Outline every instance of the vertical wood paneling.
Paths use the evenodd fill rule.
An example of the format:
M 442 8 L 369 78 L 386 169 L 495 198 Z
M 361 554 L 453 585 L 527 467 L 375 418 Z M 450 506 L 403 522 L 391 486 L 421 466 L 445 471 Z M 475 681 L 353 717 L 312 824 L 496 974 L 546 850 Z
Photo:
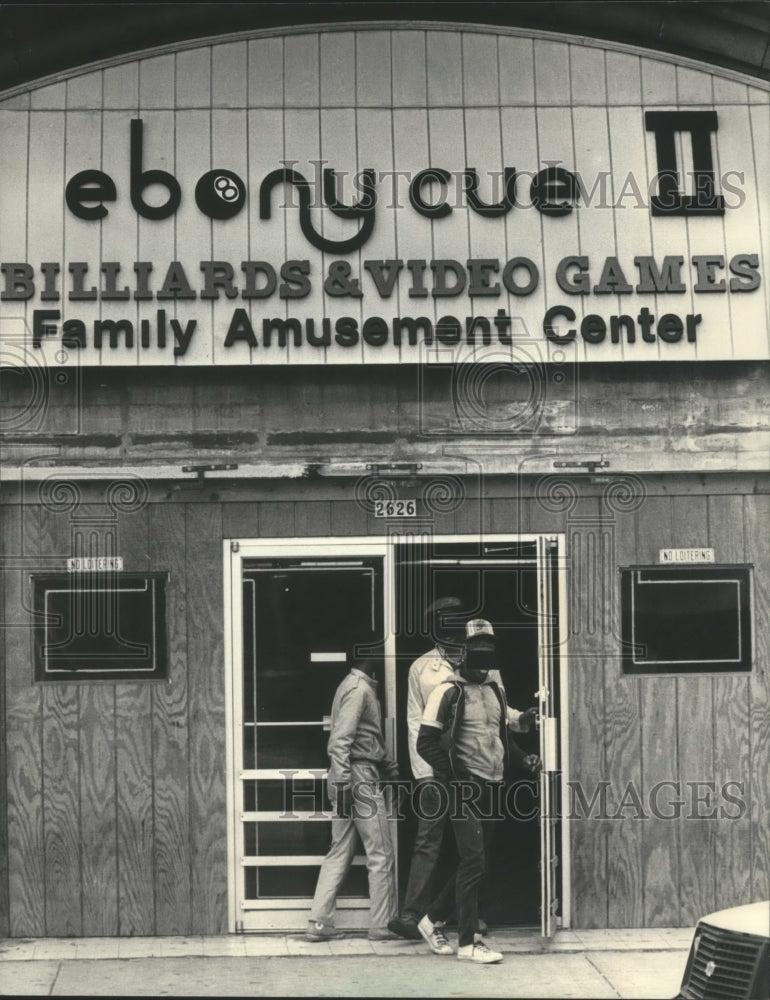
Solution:
M 499 96 L 498 61 L 497 37 L 493 34 L 478 34 L 466 33 L 461 36 L 462 60 L 462 74 L 464 102 L 468 105 L 498 105 Z
M 74 77 L 66 81 L 67 97 L 67 109 L 74 109 L 79 108 L 86 109 L 101 109 L 103 98 L 103 75 L 101 70 Z
M 46 915 L 46 934 L 52 936 L 76 936 L 82 934 L 80 821 L 78 772 L 81 753 L 78 724 L 78 685 L 53 683 L 44 686 L 42 707 L 43 817 L 45 852 Z M 40 553 L 61 556 L 70 550 L 70 514 L 43 509 L 40 520 Z M 75 629 L 75 622 L 70 621 L 70 628 Z
M 223 537 L 236 539 L 255 538 L 259 536 L 258 523 L 258 504 L 254 502 L 233 502 L 223 504 L 222 508 L 223 528 Z
M 320 88 L 321 104 L 325 107 L 352 107 L 355 102 L 356 64 L 355 35 L 351 32 L 331 32 L 320 35 Z
M 426 31 L 426 57 L 427 101 L 429 106 L 458 106 L 462 104 L 463 94 L 461 36 L 458 32 L 430 31 Z
M 30 107 L 34 110 L 54 110 L 63 109 L 66 105 L 66 82 L 62 81 L 34 89 L 30 94 Z
M 226 43 L 220 43 L 212 46 L 212 106 L 219 108 L 242 108 L 246 105 L 248 84 L 247 54 L 248 50 L 246 40 Z
M 289 107 L 317 107 L 319 103 L 319 35 L 311 33 L 295 35 L 287 35 L 284 40 L 284 83 L 285 105 Z
M 652 241 L 649 211 L 646 207 L 647 195 L 639 177 L 639 164 L 645 161 L 645 137 L 636 119 L 623 108 L 609 107 L 607 111 L 607 131 L 610 142 L 610 156 L 608 168 L 611 172 L 610 189 L 612 204 L 616 206 L 616 230 L 621 233 L 623 246 L 632 247 L 634 255 L 652 255 Z M 657 360 L 659 355 L 659 345 L 643 343 L 638 327 L 636 333 L 636 342 L 631 345 L 622 341 L 621 360 L 634 359 Z M 645 298 L 649 309 L 656 312 L 656 296 L 650 295 Z M 612 91 L 613 84 L 610 75 L 608 61 L 608 92 Z
M 6 737 L 7 728 L 6 715 L 6 679 L 8 671 L 8 654 L 6 648 L 6 631 L 5 625 L 8 615 L 7 578 L 9 572 L 6 558 L 9 554 L 8 533 L 11 521 L 9 514 L 10 509 L 7 505 L 0 508 L 0 624 L 0 656 L 2 660 L 0 671 L 0 937 L 8 937 L 10 933 L 9 871 L 8 864 L 8 757 Z
M 294 509 L 292 505 L 277 501 L 261 501 L 258 505 L 258 515 L 259 537 L 279 537 L 295 535 L 294 524 Z
M 505 218 L 506 250 L 506 260 L 516 257 L 527 257 L 535 263 L 539 278 L 536 289 L 526 296 L 508 295 L 508 308 L 514 320 L 514 333 L 537 340 L 538 345 L 545 343 L 536 329 L 528 330 L 516 322 L 522 313 L 542 316 L 546 311 L 545 266 L 542 217 L 535 211 L 522 211 L 515 207 Z M 501 113 L 501 137 L 502 157 L 505 165 L 515 167 L 523 163 L 535 165 L 531 169 L 539 169 L 538 141 L 535 109 L 530 107 L 518 108 L 503 107 Z M 517 285 L 526 285 L 529 279 L 524 271 L 515 270 L 513 278 Z M 519 197 L 528 198 L 529 184 L 525 179 L 521 184 L 522 193 Z M 501 86 L 503 78 L 503 67 L 501 61 Z M 515 150 L 515 161 L 510 152 Z
M 140 106 L 144 109 L 174 108 L 175 78 L 175 54 L 164 54 L 141 60 L 139 66 L 139 98 Z
M 180 156 L 176 144 L 177 119 L 172 111 L 155 111 L 142 107 L 140 114 L 144 124 L 144 169 L 160 169 L 182 178 L 191 176 L 185 172 L 189 162 Z M 167 266 L 176 259 L 176 245 L 177 215 L 185 205 L 190 217 L 201 215 L 190 206 L 192 192 L 186 193 L 183 188 L 182 201 L 178 213 L 162 220 L 138 219 L 138 260 L 153 262 L 159 272 L 151 283 L 156 293 L 162 289 Z M 135 339 L 135 350 L 138 354 L 140 364 L 147 365 L 174 363 L 174 339 L 170 320 L 186 315 L 185 305 L 197 305 L 194 315 L 199 316 L 206 311 L 201 304 L 172 299 L 156 300 L 156 309 L 151 314 L 151 347 L 141 349 Z M 186 255 L 184 261 L 189 282 L 194 290 L 199 287 L 201 254 L 197 246 L 193 264 Z M 157 311 L 161 309 L 166 311 L 166 346 L 158 346 L 155 332 Z M 111 349 L 107 346 L 102 352 L 102 363 L 124 364 L 125 351 Z M 191 343 L 199 348 L 202 339 L 208 347 L 211 338 L 210 331 L 199 321 L 199 328 Z M 160 196 L 149 185 L 144 198 L 154 204 L 162 203 L 168 197 L 165 189 Z M 179 242 L 186 250 L 191 233 L 198 235 L 194 224 Z M 204 143 L 207 137 L 205 131 L 197 137 L 198 143 Z M 125 235 L 133 234 L 133 224 Z M 177 171 L 177 165 L 185 167 Z
M 248 102 L 250 107 L 282 107 L 284 98 L 283 45 L 283 38 L 269 38 L 253 39 L 249 41 L 248 70 L 249 77 L 248 90 Z
M 412 315 L 412 306 L 406 306 L 406 293 L 400 293 L 398 287 L 387 297 L 380 297 L 372 280 L 362 265 L 365 260 L 375 261 L 396 259 L 400 257 L 396 223 L 403 216 L 408 195 L 404 192 L 399 209 L 397 181 L 393 173 L 393 117 L 390 109 L 360 109 L 356 114 L 357 162 L 361 170 L 371 168 L 384 179 L 378 183 L 377 220 L 371 237 L 357 255 L 362 288 L 372 312 L 397 316 L 401 294 L 406 315 Z M 399 357 L 399 350 L 391 345 L 381 348 L 372 347 L 362 342 L 357 354 L 364 362 L 381 355 L 385 349 L 396 362 Z M 398 282 L 406 280 L 409 274 L 402 269 Z
M 767 245 L 767 232 L 763 243 L 759 200 L 755 184 L 749 183 L 748 178 L 742 190 L 744 199 L 740 211 L 726 210 L 723 219 L 723 238 L 725 262 L 724 277 L 726 285 L 729 289 L 732 275 L 729 269 L 729 262 L 735 255 L 748 253 L 747 246 L 756 251 Z M 733 346 L 739 338 L 745 345 L 752 344 L 751 350 L 760 358 L 767 339 L 764 328 L 767 321 L 766 304 L 760 288 L 749 292 L 715 293 L 722 298 L 726 296 Z M 752 129 L 748 106 L 727 108 L 720 115 L 715 171 L 718 177 L 724 177 L 727 172 L 741 170 L 737 150 L 752 149 Z M 756 178 L 768 177 L 751 170 Z M 762 148 L 758 143 L 758 154 L 763 156 Z M 766 163 L 770 156 L 765 147 Z M 763 200 L 767 204 L 767 196 Z
M 80 753 L 78 734 L 78 696 L 76 685 L 50 684 L 43 690 L 43 727 L 42 742 L 45 846 L 46 934 L 52 936 L 76 936 L 82 934 L 78 769 Z
M 656 800 L 654 790 L 658 782 L 675 781 L 677 777 L 677 744 L 676 677 L 643 676 L 639 680 L 642 721 L 642 789 L 645 805 L 651 811 L 650 819 L 640 824 L 644 871 L 643 893 L 645 926 L 679 926 L 679 908 L 678 893 L 672 893 L 671 887 L 679 884 L 679 825 L 672 820 L 659 818 L 653 814 Z M 657 563 L 659 548 L 670 546 L 673 542 L 671 531 L 671 505 L 668 497 L 647 497 L 639 512 L 637 528 L 637 557 L 640 563 Z M 659 798 L 663 803 L 670 795 L 666 788 Z
M 676 66 L 678 101 L 680 105 L 702 105 L 707 107 L 711 105 L 712 97 L 711 77 L 709 73 L 683 66 Z
M 427 95 L 426 60 L 426 45 L 425 32 L 397 30 L 391 33 L 393 107 L 406 107 L 411 105 L 424 106 Z
M 249 176 L 247 113 L 245 109 L 233 110 L 213 110 L 211 117 L 211 162 L 213 170 L 223 165 L 243 179 Z M 249 220 L 248 212 L 241 211 L 236 217 L 225 222 L 213 221 L 211 228 L 212 260 L 231 263 L 234 271 L 233 285 L 237 288 L 243 285 L 243 275 L 239 270 L 240 258 L 233 259 L 231 250 L 233 246 L 249 246 Z M 241 307 L 243 301 L 240 297 L 230 298 L 221 288 L 216 291 L 218 296 L 213 302 L 213 354 L 214 364 L 230 364 L 232 348 L 224 347 L 224 341 L 235 309 Z M 199 323 L 195 336 L 205 338 L 207 332 L 204 324 Z
M 80 773 L 80 824 L 83 931 L 84 936 L 111 936 L 119 933 L 118 902 L 117 805 L 117 786 L 115 724 L 115 689 L 113 684 L 87 684 L 79 687 Z
M 365 535 L 367 527 L 367 519 L 366 512 L 358 502 L 336 500 L 331 502 L 331 535 Z
M 331 503 L 327 501 L 299 501 L 294 504 L 294 516 L 295 532 L 298 537 L 327 536 L 331 535 Z
M 579 782 L 589 803 L 599 781 L 607 780 L 608 764 L 613 750 L 596 736 L 603 731 L 608 708 L 605 701 L 604 643 L 601 631 L 595 627 L 596 614 L 595 597 L 597 557 L 601 528 L 598 499 L 581 498 L 567 517 L 568 547 L 567 553 L 572 599 L 570 614 L 570 757 L 572 764 L 571 780 Z M 581 860 L 574 867 L 572 882 L 573 915 L 575 926 L 583 928 L 607 926 L 608 876 L 608 832 L 602 820 L 579 818 L 571 823 L 572 857 Z
M 574 168 L 586 191 L 586 198 L 581 200 L 581 204 L 591 203 L 590 210 L 578 212 L 579 253 L 587 257 L 590 263 L 591 281 L 600 280 L 596 270 L 603 258 L 617 253 L 618 241 L 614 214 L 605 207 L 612 200 L 611 179 L 602 177 L 607 171 L 606 153 L 601 153 L 609 147 L 607 115 L 604 108 L 592 108 L 574 107 L 572 112 L 574 143 Z M 583 340 L 580 344 L 561 345 L 565 352 L 579 352 L 578 358 L 596 360 L 602 356 L 618 358 L 619 349 L 608 336 L 602 343 L 586 346 Z M 615 310 L 622 315 L 626 310 L 621 296 L 605 296 L 593 301 L 589 310 L 600 312 Z M 602 80 L 604 79 L 602 54 Z
M 638 56 L 628 53 L 608 50 L 606 54 L 607 82 L 608 103 L 615 106 L 628 105 L 639 106 L 641 93 L 641 60 Z
M 607 926 L 635 927 L 644 925 L 643 899 L 644 865 L 642 850 L 642 828 L 645 821 L 636 818 L 634 808 L 620 809 L 621 803 L 634 800 L 625 792 L 629 788 L 643 794 L 641 745 L 642 705 L 639 679 L 623 675 L 621 667 L 619 578 L 617 568 L 637 562 L 636 512 L 607 508 L 608 490 L 601 504 L 605 512 L 606 542 L 611 554 L 602 561 L 612 576 L 608 596 L 610 613 L 605 636 L 605 707 L 604 738 L 606 749 L 607 780 L 611 783 L 608 798 L 608 814 L 623 817 L 607 823 L 608 881 Z
M 534 40 L 523 37 L 510 37 L 500 36 L 499 44 L 500 99 L 503 106 L 510 105 L 532 105 L 535 99 L 534 86 L 535 77 L 534 66 Z
M 118 856 L 118 900 L 119 934 L 124 935 L 146 935 L 155 933 L 155 879 L 153 851 L 154 838 L 152 788 L 153 779 L 152 690 L 150 685 L 124 682 L 115 685 L 116 705 L 117 848 Z M 119 529 L 120 545 L 124 552 L 125 570 L 144 571 L 150 568 L 148 525 L 148 511 L 146 506 L 136 511 L 120 514 Z
M 65 125 L 64 112 L 40 112 L 30 114 L 28 162 L 37 168 L 29 170 L 26 194 L 26 217 L 27 238 L 23 256 L 17 259 L 31 261 L 60 260 L 64 255 L 64 235 L 62 192 L 65 181 L 65 143 L 69 138 L 70 124 Z M 22 340 L 31 356 L 28 362 L 36 366 L 42 363 L 39 351 L 29 347 L 32 322 L 32 303 L 15 303 L 14 313 L 18 316 L 26 314 L 26 329 Z M 85 131 L 87 151 L 84 160 L 94 155 L 98 166 L 99 150 L 98 128 L 95 133 L 91 130 Z M 43 347 L 45 364 L 55 364 L 56 341 Z M 81 248 L 77 240 L 68 249 L 68 254 L 74 254 Z M 74 117 L 80 121 L 94 117 L 81 112 Z M 89 260 L 90 254 L 69 259 Z M 93 310 L 89 303 L 85 310 L 86 317 Z M 61 311 L 61 303 L 50 304 Z M 62 270 L 68 266 L 61 260 Z M 12 170 L 6 177 L 15 175 Z M 84 162 L 83 167 L 92 165 Z
M 223 747 L 225 721 L 223 655 L 222 518 L 220 504 L 188 504 L 186 508 L 186 556 L 188 631 L 188 663 L 190 746 L 190 851 L 192 878 L 191 908 L 193 933 L 219 933 L 226 930 L 227 872 L 225 758 Z
M 181 51 L 176 54 L 175 71 L 175 109 L 200 108 L 207 108 L 212 99 L 211 90 L 211 77 L 212 49 L 206 45 L 199 48 Z
M 680 827 L 680 921 L 683 926 L 694 925 L 701 916 L 718 908 L 715 892 L 714 855 L 715 849 L 715 826 L 713 820 L 699 819 L 690 804 L 691 788 L 687 783 L 710 781 L 714 768 L 712 676 L 681 676 L 677 681 L 678 780 L 681 784 L 685 801 Z M 704 545 L 707 538 L 708 502 L 705 496 L 673 496 L 672 501 L 672 543 L 679 547 Z
M 32 681 L 32 640 L 29 610 L 29 574 L 39 569 L 40 507 L 23 504 L 11 509 L 6 524 L 7 551 L 25 559 L 24 569 L 10 571 L 7 578 L 6 630 L 6 741 L 8 756 L 8 835 L 10 931 L 13 937 L 40 937 L 45 935 L 45 855 L 43 831 L 42 692 Z
M 138 62 L 129 62 L 103 69 L 103 83 L 104 109 L 128 108 L 135 109 L 138 104 Z
M 647 58 L 643 58 L 641 62 L 642 88 L 642 96 L 645 105 L 649 106 L 673 104 L 676 93 L 676 68 L 674 64 Z
M 423 110 L 395 110 L 393 114 L 393 158 L 398 170 L 407 171 L 413 176 L 425 167 L 429 160 L 428 114 Z M 404 207 L 395 211 L 395 222 L 397 235 L 396 256 L 406 262 L 410 260 L 429 260 L 433 255 L 431 235 L 431 222 L 409 208 Z M 435 323 L 436 315 L 435 301 L 431 299 L 429 290 L 427 295 L 418 297 L 411 294 L 412 281 L 410 273 L 405 270 L 399 283 L 398 296 L 399 316 L 426 317 Z M 407 186 L 403 181 L 397 190 L 404 206 L 408 204 Z M 430 289 L 430 271 L 425 277 L 425 288 Z M 401 358 L 408 357 L 408 349 L 401 347 Z
M 715 765 L 713 777 L 719 794 L 728 782 L 736 782 L 743 787 L 742 795 L 750 796 L 752 787 L 749 707 L 749 682 L 746 677 L 721 674 L 714 678 L 714 700 L 715 718 L 713 734 L 715 749 Z M 751 855 L 750 819 L 747 813 L 735 818 L 724 818 L 717 822 L 715 876 L 719 892 L 718 905 L 727 907 L 749 902 L 754 898 L 751 883 L 751 865 L 745 862 Z M 714 546 L 718 562 L 742 562 L 745 558 L 743 499 L 739 494 L 709 497 L 709 545 Z M 740 791 L 733 786 L 732 795 Z
M 534 39 L 534 69 L 535 101 L 539 107 L 552 105 L 563 107 L 567 104 L 566 95 L 570 93 L 569 64 L 569 47 L 566 43 Z
M 139 217 L 132 205 L 130 197 L 119 197 L 109 205 L 109 224 L 102 227 L 101 244 L 101 260 L 120 262 L 122 270 L 116 285 L 119 289 L 132 286 L 131 261 L 150 261 L 160 271 L 164 271 L 163 256 L 153 257 L 156 247 L 151 243 L 140 248 L 139 243 Z M 95 165 L 111 174 L 117 173 L 115 165 L 120 155 L 118 151 L 125 149 L 127 157 L 130 143 L 130 122 L 137 114 L 135 110 L 105 112 L 101 117 L 101 129 L 102 159 Z M 127 299 L 123 301 L 102 301 L 97 309 L 100 318 L 128 318 L 134 325 L 134 346 L 132 351 L 123 343 L 116 349 L 110 349 L 108 340 L 101 353 L 102 360 L 129 365 L 136 363 L 146 351 L 140 347 L 139 310 L 137 302 Z M 76 227 L 79 242 L 92 238 L 89 223 L 81 222 L 68 213 L 66 217 L 67 239 L 69 244 L 71 227 Z M 95 134 L 91 142 L 97 140 L 100 121 L 97 116 L 89 126 Z M 149 136 L 150 147 L 154 146 L 154 128 L 151 124 L 145 132 L 145 141 Z M 160 360 L 167 353 L 151 349 L 153 359 Z M 156 248 L 168 256 L 168 248 L 162 245 Z M 145 222 L 142 230 L 146 234 L 149 228 Z M 156 276 L 155 288 L 163 277 Z M 173 303 L 170 311 L 173 316 Z
M 464 113 L 461 108 L 432 109 L 428 113 L 428 134 L 429 142 L 427 163 L 448 170 L 454 179 L 459 178 L 467 163 L 464 137 L 465 125 Z M 463 266 L 470 255 L 468 214 L 464 211 L 453 210 L 451 214 L 443 218 L 435 220 L 420 219 L 425 227 L 423 238 L 427 245 L 429 232 L 433 258 L 456 260 Z M 436 320 L 446 314 L 456 316 L 464 325 L 464 318 L 473 314 L 473 304 L 468 294 L 468 284 L 464 282 L 465 287 L 458 295 L 435 297 Z M 446 194 L 447 203 L 455 208 L 459 208 L 457 189 L 454 180 L 449 183 Z M 439 184 L 423 187 L 423 193 L 428 201 L 433 202 L 439 199 Z M 451 272 L 446 281 L 451 288 L 455 283 Z M 476 165 L 483 170 L 487 163 L 476 161 Z M 428 284 L 431 285 L 431 272 L 427 271 Z M 460 346 L 460 356 L 467 354 Z M 461 346 L 464 342 L 464 335 L 459 342 Z
M 320 115 L 317 108 L 287 110 L 284 116 L 284 157 L 294 169 L 303 175 L 311 187 L 310 219 L 316 233 L 324 233 L 325 216 L 330 213 L 321 207 L 321 167 L 318 162 L 320 146 Z M 284 216 L 286 231 L 286 252 L 288 260 L 309 261 L 311 290 L 307 296 L 287 299 L 288 315 L 303 320 L 323 315 L 323 287 L 322 256 L 316 252 L 310 254 L 307 241 L 301 231 L 298 195 L 295 187 L 286 185 L 284 196 L 285 201 L 280 201 L 281 187 L 273 195 L 280 197 L 276 204 L 287 204 L 287 209 L 279 214 Z M 312 355 L 322 353 L 303 342 L 298 348 L 294 344 L 292 337 L 288 337 L 284 354 L 275 344 L 266 350 L 272 359 L 285 356 L 287 363 L 312 363 Z
M 384 31 L 361 31 L 356 33 L 356 101 L 359 106 L 389 106 L 391 101 L 391 33 Z
M 356 110 L 351 107 L 320 111 L 320 158 L 337 173 L 337 182 L 343 204 L 355 204 L 362 196 L 353 183 L 359 167 L 356 128 Z M 320 318 L 326 316 L 334 322 L 343 315 L 355 318 L 361 329 L 363 317 L 363 295 L 330 295 L 326 292 L 323 303 L 315 297 L 316 334 L 320 333 Z M 321 210 L 320 221 L 325 238 L 336 241 L 347 240 L 361 228 L 361 221 L 340 219 L 328 210 Z M 360 265 L 361 250 L 357 250 L 343 258 L 349 265 L 351 278 L 358 281 L 358 290 L 360 293 L 365 282 Z M 342 256 L 335 251 L 322 254 L 317 284 L 321 288 L 330 272 L 330 266 Z M 328 350 L 308 346 L 302 349 L 307 363 L 323 363 L 328 357 Z M 383 350 L 395 353 L 391 347 L 370 349 L 380 359 Z M 348 349 L 351 355 L 360 356 L 361 346 Z M 330 340 L 334 343 L 333 332 Z M 368 242 L 365 249 L 368 254 Z
M 190 815 L 188 790 L 189 752 L 189 710 L 187 664 L 187 629 L 185 529 L 185 509 L 183 505 L 156 505 L 149 509 L 149 533 L 153 569 L 169 572 L 167 599 L 169 672 L 168 683 L 153 687 L 153 771 L 154 862 L 156 905 L 156 934 L 190 934 L 192 926 L 191 901 L 191 874 L 189 832 Z
M 770 116 L 767 105 L 750 107 L 749 113 L 753 144 L 756 182 L 755 186 L 758 206 L 758 222 L 760 234 L 760 246 L 766 248 L 770 243 L 770 196 L 760 197 L 761 179 L 770 177 Z M 763 284 L 766 316 L 770 316 L 770 282 L 764 279 Z M 766 100 L 770 100 L 770 95 L 765 94 Z
M 176 226 L 171 219 L 161 223 L 158 238 L 163 241 L 164 226 L 171 225 L 172 229 L 161 246 L 153 242 L 153 228 L 158 231 L 159 222 L 142 226 L 140 252 L 159 252 L 161 261 L 168 259 L 180 261 L 194 290 L 201 281 L 200 261 L 212 254 L 212 222 L 193 205 L 191 197 L 180 206 Z M 185 176 L 198 178 L 211 168 L 211 113 L 207 110 L 177 111 L 174 120 L 176 163 L 184 166 Z M 194 360 L 209 364 L 214 358 L 213 330 L 213 303 L 197 299 L 190 300 L 178 299 L 159 303 L 185 328 L 192 319 L 198 323 L 185 356 L 186 361 Z M 241 359 L 240 348 L 231 348 L 239 353 L 234 362 Z M 162 282 L 163 278 L 160 274 L 157 282 Z
M 286 212 L 281 206 L 286 204 L 292 190 L 287 186 L 278 186 L 273 192 L 271 200 L 271 218 L 259 219 L 259 198 L 250 197 L 247 204 L 249 215 L 249 260 L 268 262 L 278 275 L 282 261 L 286 260 Z M 284 116 L 281 110 L 256 110 L 248 112 L 248 153 L 249 171 L 262 178 L 275 168 L 284 158 Z M 273 297 L 269 299 L 244 300 L 238 304 L 248 311 L 259 343 L 262 344 L 262 319 L 273 317 L 286 318 L 288 301 Z M 234 361 L 248 356 L 261 364 L 261 347 L 255 350 L 239 344 L 228 349 Z M 286 358 L 286 349 L 282 352 L 275 346 L 270 348 L 270 354 Z M 257 282 L 259 287 L 265 287 L 266 278 L 260 277 Z M 293 204 L 297 204 L 295 192 Z
M 770 523 L 770 496 L 757 495 L 744 498 L 746 542 L 748 559 L 755 564 L 753 602 L 754 624 L 754 667 L 749 682 L 750 709 L 751 795 L 751 869 L 750 884 L 753 899 L 767 898 L 770 886 L 770 798 L 766 777 L 770 771 L 770 602 L 768 592 L 768 571 L 770 567 L 770 535 L 767 528 Z
M 604 54 L 602 49 L 589 46 L 571 45 L 569 49 L 570 63 L 571 101 L 573 108 L 585 105 L 604 105 L 606 101 L 606 80 Z

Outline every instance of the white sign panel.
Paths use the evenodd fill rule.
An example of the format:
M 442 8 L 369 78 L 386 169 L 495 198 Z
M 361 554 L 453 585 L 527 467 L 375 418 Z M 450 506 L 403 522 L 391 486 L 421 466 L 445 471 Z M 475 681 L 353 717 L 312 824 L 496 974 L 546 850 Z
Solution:
M 67 559 L 67 568 L 69 572 L 114 571 L 122 571 L 124 567 L 124 562 L 123 557 L 118 556 L 110 557 L 72 557 Z
M 659 560 L 660 564 L 671 563 L 715 563 L 715 553 L 713 548 L 672 548 L 670 549 L 661 549 L 659 555 Z
M 367 30 L 289 32 L 283 40 L 257 36 L 153 55 L 0 98 L 2 146 L 0 336 L 33 363 L 49 365 L 389 364 L 419 362 L 656 362 L 768 358 L 768 234 L 770 230 L 770 120 L 767 87 L 644 54 L 496 31 Z

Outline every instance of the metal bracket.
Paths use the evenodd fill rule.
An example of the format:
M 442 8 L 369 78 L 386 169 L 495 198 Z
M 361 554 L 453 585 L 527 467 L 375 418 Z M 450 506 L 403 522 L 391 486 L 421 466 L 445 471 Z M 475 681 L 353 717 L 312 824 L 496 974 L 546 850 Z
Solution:
M 186 466 L 182 466 L 182 472 L 188 473 L 192 472 L 196 473 L 198 480 L 203 480 L 207 471 L 217 471 L 236 470 L 239 466 L 235 463 L 229 463 L 227 464 L 214 464 Z
M 602 458 L 602 459 L 567 461 L 554 461 L 554 468 L 582 468 L 590 473 L 594 473 L 597 468 L 608 468 L 610 463 Z

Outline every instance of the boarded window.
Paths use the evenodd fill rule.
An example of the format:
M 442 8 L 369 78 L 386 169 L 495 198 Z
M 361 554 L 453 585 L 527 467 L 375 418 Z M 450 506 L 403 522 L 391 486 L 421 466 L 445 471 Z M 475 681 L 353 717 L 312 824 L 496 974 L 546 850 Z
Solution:
M 129 680 L 165 679 L 167 675 L 166 596 L 167 573 L 88 572 L 32 575 L 32 595 L 35 618 L 34 633 L 34 668 L 36 681 Z
M 658 566 L 622 568 L 621 573 L 622 661 L 624 673 L 642 674 L 750 671 L 752 665 L 751 584 L 751 566 L 730 565 L 688 566 Z

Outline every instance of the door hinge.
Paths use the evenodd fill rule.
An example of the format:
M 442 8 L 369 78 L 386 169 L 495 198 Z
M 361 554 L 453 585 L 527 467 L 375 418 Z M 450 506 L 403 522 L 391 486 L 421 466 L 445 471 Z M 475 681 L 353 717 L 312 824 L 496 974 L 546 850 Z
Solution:
M 239 541 L 237 540 L 232 540 L 231 543 L 231 552 L 236 554 L 239 550 Z

